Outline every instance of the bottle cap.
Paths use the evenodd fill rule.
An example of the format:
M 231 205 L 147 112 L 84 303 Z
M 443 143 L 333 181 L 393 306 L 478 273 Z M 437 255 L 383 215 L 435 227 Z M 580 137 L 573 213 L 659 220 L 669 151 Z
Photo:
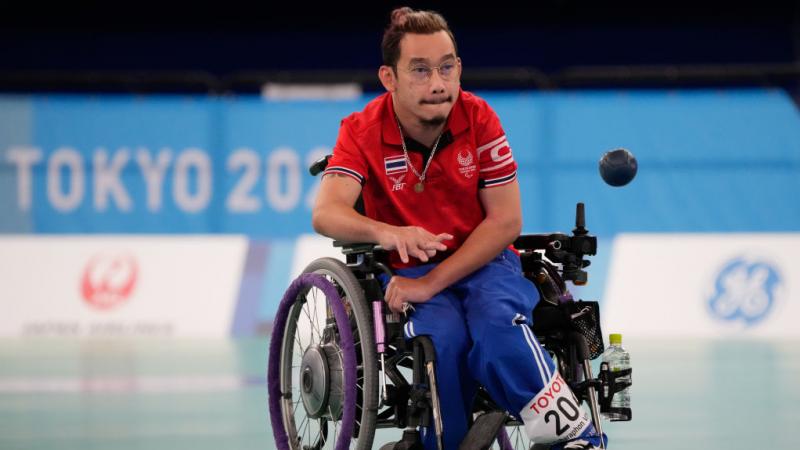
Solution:
M 618 334 L 616 333 L 614 334 L 610 334 L 609 336 L 609 340 L 611 345 L 620 344 L 622 343 L 622 334 Z

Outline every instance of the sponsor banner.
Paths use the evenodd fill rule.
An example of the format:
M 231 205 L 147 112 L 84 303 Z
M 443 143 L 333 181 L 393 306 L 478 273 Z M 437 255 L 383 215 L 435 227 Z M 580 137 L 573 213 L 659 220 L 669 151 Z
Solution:
M 800 263 L 796 256 L 800 251 L 800 233 L 769 234 L 622 234 L 615 241 L 605 293 L 603 316 L 605 333 L 619 332 L 626 335 L 675 337 L 800 337 L 797 319 L 800 315 L 800 291 L 797 286 Z
M 200 233 L 245 234 L 256 239 L 291 239 L 311 231 L 311 211 L 321 179 L 308 175 L 309 164 L 332 151 L 342 119 L 363 108 L 373 94 L 349 100 L 325 101 L 267 101 L 257 96 L 95 96 L 45 95 L 0 97 L 0 232 L 17 234 L 136 233 Z M 742 90 L 535 92 L 480 92 L 500 117 L 516 162 L 526 228 L 537 231 L 570 228 L 575 202 L 586 203 L 589 230 L 608 237 L 620 231 L 715 232 L 736 230 L 766 232 L 796 231 L 800 210 L 792 206 L 800 170 L 800 117 L 790 95 L 779 89 Z M 630 148 L 639 161 L 640 172 L 635 181 L 622 189 L 606 186 L 597 174 L 597 161 L 603 152 L 618 147 Z M 408 178 L 403 159 L 388 158 L 382 168 L 399 190 Z M 476 172 L 476 163 L 463 152 L 452 163 L 465 177 Z
M 0 236 L 0 304 L 4 313 L 0 318 L 0 336 L 13 337 L 52 336 L 167 336 L 222 337 L 230 332 L 248 244 L 242 236 L 68 236 Z

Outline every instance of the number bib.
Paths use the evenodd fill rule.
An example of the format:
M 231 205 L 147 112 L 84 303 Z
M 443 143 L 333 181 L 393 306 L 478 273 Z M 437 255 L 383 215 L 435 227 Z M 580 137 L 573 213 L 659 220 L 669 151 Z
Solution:
M 549 383 L 520 412 L 528 437 L 537 444 L 541 443 L 546 444 L 565 441 L 579 437 L 591 423 L 588 413 L 582 409 L 577 399 L 563 379 L 560 374 L 556 373 Z

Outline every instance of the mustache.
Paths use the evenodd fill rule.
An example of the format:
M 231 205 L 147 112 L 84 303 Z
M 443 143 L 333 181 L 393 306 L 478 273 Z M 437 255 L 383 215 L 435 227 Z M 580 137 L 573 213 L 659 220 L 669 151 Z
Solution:
M 424 99 L 420 101 L 420 104 L 437 104 L 448 103 L 452 102 L 452 96 L 449 96 L 445 98 L 440 100 L 426 100 Z

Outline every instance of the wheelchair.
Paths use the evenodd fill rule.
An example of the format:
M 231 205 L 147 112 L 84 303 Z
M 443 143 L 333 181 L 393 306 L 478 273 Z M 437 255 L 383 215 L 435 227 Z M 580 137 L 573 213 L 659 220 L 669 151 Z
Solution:
M 436 357 L 432 342 L 425 335 L 406 341 L 403 334 L 404 316 L 390 311 L 384 302 L 380 274 L 391 276 L 392 272 L 385 262 L 388 253 L 375 244 L 333 242 L 344 252 L 346 263 L 330 257 L 314 260 L 285 292 L 275 317 L 269 351 L 268 372 L 268 400 L 271 424 L 278 449 L 372 449 L 376 429 L 403 428 L 403 441 L 410 444 L 394 448 L 421 448 L 414 440 L 417 427 L 433 425 L 441 449 L 442 424 L 435 369 Z M 589 262 L 583 257 L 596 254 L 597 241 L 585 227 L 583 204 L 578 203 L 575 226 L 571 236 L 563 233 L 522 235 L 513 243 L 520 255 L 524 275 L 539 289 L 540 300 L 533 312 L 533 331 L 540 343 L 552 356 L 558 371 L 580 401 L 588 405 L 595 428 L 602 433 L 601 412 L 613 412 L 624 420 L 631 420 L 630 408 L 611 408 L 613 395 L 630 385 L 631 370 L 611 372 L 604 362 L 596 378 L 592 373 L 591 361 L 601 355 L 604 349 L 597 302 L 574 300 L 567 288 L 566 280 L 578 285 L 587 283 Z M 487 417 L 493 417 L 497 426 L 489 427 L 490 436 L 473 436 L 487 433 L 473 426 L 460 448 L 539 449 L 528 440 L 521 422 L 495 404 L 485 390 L 479 389 L 473 408 L 474 426 Z

